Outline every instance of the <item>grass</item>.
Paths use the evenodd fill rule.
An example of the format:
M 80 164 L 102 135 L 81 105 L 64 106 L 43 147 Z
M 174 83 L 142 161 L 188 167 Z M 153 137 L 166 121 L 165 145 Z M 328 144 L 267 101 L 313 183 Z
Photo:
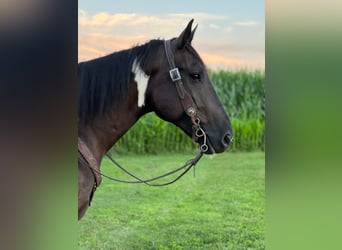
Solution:
M 264 152 L 236 152 L 217 155 L 213 157 L 204 156 L 197 165 L 195 177 L 191 171 L 179 181 L 168 187 L 149 187 L 143 184 L 134 185 L 117 183 L 104 179 L 101 185 L 97 190 L 91 206 L 84 217 L 79 223 L 79 249 L 225 249 L 264 249 Z M 164 173 L 181 165 L 194 155 L 170 153 L 159 155 L 125 155 L 115 156 L 117 160 L 137 175 L 146 178 Z M 102 171 L 117 177 L 127 178 L 115 168 L 105 159 L 102 166 Z

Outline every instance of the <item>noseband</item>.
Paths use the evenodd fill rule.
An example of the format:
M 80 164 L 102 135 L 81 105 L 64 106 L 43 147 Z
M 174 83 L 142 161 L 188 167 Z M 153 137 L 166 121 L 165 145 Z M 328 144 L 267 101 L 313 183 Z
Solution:
M 208 146 L 206 143 L 207 139 L 207 135 L 203 129 L 200 125 L 200 120 L 197 114 L 197 106 L 194 102 L 191 96 L 184 87 L 181 76 L 179 70 L 175 65 L 174 58 L 171 47 L 171 40 L 164 40 L 164 47 L 167 60 L 170 68 L 169 72 L 171 79 L 175 84 L 184 112 L 190 117 L 193 124 L 193 138 L 195 137 L 199 138 L 204 136 L 203 144 L 200 145 L 200 149 L 203 153 L 208 150 Z

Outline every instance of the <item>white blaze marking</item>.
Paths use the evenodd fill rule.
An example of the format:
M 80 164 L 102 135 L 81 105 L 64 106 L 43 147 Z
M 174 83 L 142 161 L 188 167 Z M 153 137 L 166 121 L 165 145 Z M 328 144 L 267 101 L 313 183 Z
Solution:
M 138 107 L 142 107 L 145 103 L 145 94 L 148 84 L 149 76 L 145 74 L 145 73 L 141 68 L 138 62 L 137 63 L 137 59 L 135 59 L 132 66 L 132 73 L 136 74 L 134 79 L 137 85 L 138 95 Z

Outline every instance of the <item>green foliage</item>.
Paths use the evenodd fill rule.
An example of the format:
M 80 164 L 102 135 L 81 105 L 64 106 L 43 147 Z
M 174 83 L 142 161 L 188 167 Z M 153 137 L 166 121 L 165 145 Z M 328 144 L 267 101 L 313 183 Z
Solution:
M 145 185 L 130 185 L 113 182 L 105 179 L 96 192 L 91 206 L 84 217 L 79 223 L 79 249 L 204 249 L 265 249 L 264 240 L 265 223 L 264 218 L 264 201 L 265 197 L 264 188 L 264 152 L 237 152 L 233 153 L 225 153 L 212 157 L 204 156 L 196 167 L 196 178 L 190 173 L 172 185 L 160 188 L 149 187 Z M 169 154 L 130 156 L 117 156 L 116 159 L 137 175 L 143 178 L 147 178 L 159 175 L 177 167 L 194 155 L 188 154 Z M 105 158 L 102 165 L 101 170 L 110 175 L 124 179 L 128 178 L 116 168 L 112 167 L 109 161 Z
M 244 120 L 234 119 L 231 121 L 234 133 L 234 140 L 232 146 L 233 150 L 243 150 L 247 151 L 260 150 L 265 150 L 265 121 L 258 119 L 248 119 Z
M 222 71 L 210 73 L 210 77 L 217 93 L 226 111 L 231 119 L 245 120 L 258 119 L 263 120 L 265 116 L 265 110 L 264 103 L 265 105 L 264 73 L 260 71 L 249 72 L 242 70 L 237 72 Z
M 230 118 L 234 135 L 234 142 L 231 147 L 232 150 L 242 150 L 246 151 L 257 150 L 264 150 L 265 126 L 265 106 L 264 73 L 259 71 L 250 72 L 242 70 L 235 72 L 222 71 L 214 72 L 209 72 L 214 87 L 226 111 Z M 154 114 L 147 114 L 137 122 L 115 146 L 116 152 L 130 152 L 142 154 L 147 153 L 170 152 L 177 152 L 190 151 L 198 147 L 196 144 L 177 127 L 160 119 Z

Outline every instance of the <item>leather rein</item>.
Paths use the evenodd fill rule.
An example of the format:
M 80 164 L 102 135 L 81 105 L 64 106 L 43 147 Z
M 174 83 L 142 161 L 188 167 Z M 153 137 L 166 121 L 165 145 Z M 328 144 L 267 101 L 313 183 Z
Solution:
M 194 167 L 208 149 L 207 140 L 207 136 L 204 130 L 201 126 L 199 117 L 197 115 L 197 107 L 193 100 L 191 96 L 184 87 L 181 76 L 179 70 L 175 65 L 174 58 L 171 47 L 171 40 L 165 40 L 164 43 L 164 47 L 167 60 L 170 68 L 169 72 L 171 79 L 175 84 L 184 112 L 189 116 L 191 120 L 193 125 L 192 129 L 193 133 L 193 138 L 197 137 L 198 138 L 203 137 L 203 142 L 200 146 L 198 154 L 194 158 L 189 160 L 182 166 L 176 169 L 162 175 L 153 178 L 147 179 L 142 179 L 138 177 L 131 173 L 122 166 L 116 161 L 115 161 L 108 151 L 106 155 L 112 163 L 116 165 L 117 167 L 135 180 L 131 181 L 123 180 L 112 177 L 107 175 L 96 169 L 89 164 L 90 169 L 93 171 L 94 176 L 100 175 L 108 179 L 119 182 L 126 183 L 134 184 L 143 183 L 150 186 L 163 186 L 171 184 L 177 181 L 183 176 L 193 167 Z M 183 170 L 180 175 L 171 181 L 160 184 L 150 183 L 163 178 L 173 174 L 182 170 Z

